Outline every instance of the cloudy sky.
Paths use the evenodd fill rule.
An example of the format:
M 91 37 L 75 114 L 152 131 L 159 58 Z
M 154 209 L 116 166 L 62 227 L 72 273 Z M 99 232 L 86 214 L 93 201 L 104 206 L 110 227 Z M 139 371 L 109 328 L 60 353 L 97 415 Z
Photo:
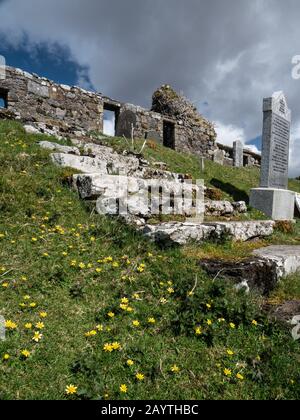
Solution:
M 220 142 L 230 144 L 238 137 L 248 144 L 259 146 L 262 127 L 262 99 L 279 90 L 285 91 L 293 116 L 291 159 L 291 176 L 300 175 L 300 81 L 292 78 L 292 58 L 300 53 L 300 1 L 294 0 L 115 0 L 0 0 L 0 53 L 6 57 L 8 64 L 34 71 L 58 81 L 95 89 L 117 99 L 150 107 L 152 92 L 163 83 L 168 83 L 194 101 L 200 112 L 216 123 Z

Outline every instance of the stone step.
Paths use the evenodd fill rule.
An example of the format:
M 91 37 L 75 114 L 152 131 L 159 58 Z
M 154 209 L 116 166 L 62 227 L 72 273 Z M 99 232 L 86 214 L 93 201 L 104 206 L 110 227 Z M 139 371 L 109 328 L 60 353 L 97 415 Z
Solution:
M 184 245 L 190 242 L 202 243 L 208 240 L 218 240 L 225 236 L 226 236 L 235 241 L 246 241 L 257 238 L 269 236 L 273 234 L 275 222 L 273 221 L 243 221 L 239 222 L 222 222 L 200 223 L 179 223 L 181 222 L 164 223 L 157 225 L 147 225 L 142 229 L 142 233 L 151 240 L 164 245 Z

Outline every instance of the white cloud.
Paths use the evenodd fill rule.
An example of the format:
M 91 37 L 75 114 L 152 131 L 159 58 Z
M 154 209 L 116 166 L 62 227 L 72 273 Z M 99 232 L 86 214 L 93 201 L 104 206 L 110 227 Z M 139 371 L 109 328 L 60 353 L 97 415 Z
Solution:
M 74 62 L 87 69 L 87 73 L 78 75 L 79 82 L 84 84 L 88 76 L 96 90 L 123 101 L 149 106 L 153 91 L 161 84 L 168 83 L 199 104 L 209 103 L 208 116 L 211 120 L 218 121 L 219 142 L 231 145 L 239 137 L 245 144 L 262 133 L 262 102 L 264 97 L 271 96 L 274 91 L 283 90 L 288 98 L 288 104 L 293 114 L 293 131 L 291 151 L 291 173 L 298 175 L 299 162 L 300 122 L 300 82 L 292 78 L 292 57 L 300 54 L 299 0 L 254 0 L 246 4 L 239 0 L 189 0 L 188 5 L 180 0 L 25 0 L 0 0 L 0 51 L 2 45 L 25 48 L 31 56 L 37 45 L 53 46 L 53 55 L 57 44 L 67 48 Z
M 290 176 L 295 177 L 299 177 L 300 175 L 300 123 L 296 125 L 295 126 L 293 130 L 292 129 L 291 137 L 290 158 Z
M 103 123 L 103 134 L 107 135 L 108 136 L 114 136 L 115 134 L 115 118 L 112 112 L 112 115 L 105 115 Z
M 217 142 L 228 146 L 232 146 L 234 141 L 239 140 L 243 142 L 241 143 L 245 143 L 245 133 L 243 129 L 235 126 L 233 125 L 227 125 L 220 122 L 215 122 L 215 127 L 217 134 Z

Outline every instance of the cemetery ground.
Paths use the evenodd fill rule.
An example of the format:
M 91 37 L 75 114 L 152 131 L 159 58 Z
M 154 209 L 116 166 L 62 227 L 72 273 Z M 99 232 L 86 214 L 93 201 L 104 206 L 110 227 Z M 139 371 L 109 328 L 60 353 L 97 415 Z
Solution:
M 282 282 L 270 297 L 263 298 L 253 292 L 247 295 L 221 279 L 214 281 L 199 269 L 198 258 L 218 255 L 225 258 L 244 258 L 253 248 L 276 243 L 296 244 L 300 238 L 299 222 L 294 226 L 279 225 L 274 236 L 263 241 L 243 244 L 223 243 L 162 250 L 116 219 L 95 215 L 86 203 L 79 200 L 66 181 L 71 172 L 55 167 L 50 163 L 49 152 L 40 149 L 36 143 L 46 137 L 26 134 L 20 125 L 14 122 L 0 122 L 0 313 L 7 321 L 6 341 L 0 341 L 0 399 L 7 399 L 284 399 L 300 399 L 300 367 L 299 342 L 292 340 L 290 328 L 273 322 L 262 309 L 264 302 L 277 303 L 289 299 L 300 299 L 300 276 L 296 275 Z M 208 162 L 202 175 L 197 158 L 149 144 L 143 152 L 146 158 L 167 162 L 170 170 L 189 173 L 195 178 L 204 178 L 207 186 L 215 187 L 221 196 L 242 200 L 259 181 L 259 170 L 227 168 Z M 292 180 L 289 188 L 300 191 L 300 182 Z M 116 147 L 124 147 L 123 140 L 115 138 Z

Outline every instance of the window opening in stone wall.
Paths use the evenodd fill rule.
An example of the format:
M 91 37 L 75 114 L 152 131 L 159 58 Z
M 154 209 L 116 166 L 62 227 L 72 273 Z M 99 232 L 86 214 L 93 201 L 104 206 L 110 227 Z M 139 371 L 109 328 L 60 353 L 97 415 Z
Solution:
M 0 108 L 4 109 L 7 108 L 7 91 L 2 89 L 0 89 Z
M 116 136 L 116 129 L 118 121 L 119 112 L 119 108 L 113 106 L 105 103 L 104 107 L 103 128 L 103 134 L 107 135 L 108 136 Z
M 173 149 L 175 149 L 175 123 L 164 121 L 163 126 L 163 142 L 164 146 Z

